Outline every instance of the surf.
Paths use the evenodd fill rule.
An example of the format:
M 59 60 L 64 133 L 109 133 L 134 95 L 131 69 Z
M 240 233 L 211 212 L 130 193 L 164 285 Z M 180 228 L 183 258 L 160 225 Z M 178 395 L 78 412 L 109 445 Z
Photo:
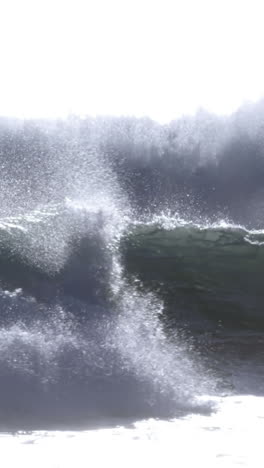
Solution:
M 90 426 L 108 420 L 134 421 L 148 417 L 171 418 L 195 413 L 208 414 L 214 410 L 214 396 L 246 390 L 244 379 L 230 382 L 228 366 L 221 361 L 221 351 L 229 352 L 233 337 L 238 342 L 247 341 L 249 348 L 263 324 L 262 312 L 263 242 L 261 183 L 262 159 L 258 137 L 263 113 L 260 104 L 254 128 L 247 129 L 241 116 L 252 111 L 243 109 L 228 120 L 201 114 L 162 126 L 148 119 L 121 118 L 75 119 L 60 121 L 2 122 L 0 159 L 2 170 L 0 229 L 0 325 L 1 427 L 8 430 Z M 246 180 L 248 172 L 252 175 L 242 199 L 238 172 Z M 229 182 L 228 190 L 224 190 L 227 174 Z M 241 131 L 243 135 L 243 158 L 241 151 Z M 236 360 L 232 349 L 231 362 Z

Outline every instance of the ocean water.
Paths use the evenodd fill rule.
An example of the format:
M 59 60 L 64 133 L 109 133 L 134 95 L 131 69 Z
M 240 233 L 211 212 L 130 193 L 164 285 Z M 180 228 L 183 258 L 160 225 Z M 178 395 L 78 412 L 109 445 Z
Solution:
M 225 119 L 203 113 L 162 126 L 148 119 L 120 118 L 81 119 L 72 117 L 66 121 L 18 121 L 2 119 L 0 127 L 0 164 L 1 170 L 0 219 L 0 447 L 4 467 L 60 467 L 160 465 L 169 466 L 263 466 L 261 442 L 264 426 L 264 349 L 263 290 L 264 258 L 263 192 L 264 172 L 263 136 L 264 110 L 261 101 Z

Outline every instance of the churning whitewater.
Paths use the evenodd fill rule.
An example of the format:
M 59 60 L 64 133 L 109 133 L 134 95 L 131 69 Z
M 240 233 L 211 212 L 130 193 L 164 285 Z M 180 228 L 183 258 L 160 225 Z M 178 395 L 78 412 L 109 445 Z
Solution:
M 65 121 L 19 121 L 2 119 L 0 127 L 1 206 L 0 221 L 0 425 L 2 433 L 0 439 L 3 449 L 34 443 L 42 452 L 50 444 L 58 444 L 58 430 L 63 430 L 64 443 L 68 437 L 77 437 L 71 449 L 83 450 L 86 443 L 110 443 L 111 437 L 118 435 L 132 451 L 133 439 L 161 440 L 167 455 L 173 431 L 182 431 L 182 447 L 187 445 L 187 430 L 201 439 L 201 447 L 195 446 L 197 457 L 210 439 L 215 444 L 204 459 L 206 466 L 230 466 L 229 462 L 247 465 L 251 452 L 240 454 L 237 445 L 234 457 L 228 443 L 228 426 L 236 428 L 237 404 L 245 416 L 254 405 L 254 422 L 263 417 L 263 369 L 264 321 L 263 317 L 264 231 L 263 219 L 264 201 L 264 161 L 263 144 L 264 104 L 260 102 L 241 109 L 229 118 L 218 117 L 202 112 L 162 126 L 148 119 L 122 118 L 81 119 L 72 117 Z M 68 459 L 46 460 L 43 466 L 73 466 Z M 191 457 L 179 449 L 183 458 L 190 467 Z M 219 448 L 217 433 L 224 442 L 223 452 Z M 15 443 L 9 432 L 18 433 Z M 175 455 L 165 465 L 172 466 Z M 82 458 L 75 466 L 85 466 Z M 25 437 L 19 431 L 32 431 Z M 146 457 L 145 444 L 141 457 Z

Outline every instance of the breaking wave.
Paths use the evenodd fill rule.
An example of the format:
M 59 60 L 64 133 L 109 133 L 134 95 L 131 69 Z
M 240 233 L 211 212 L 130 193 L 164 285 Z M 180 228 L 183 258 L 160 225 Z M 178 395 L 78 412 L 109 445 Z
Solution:
M 263 292 L 262 283 L 264 263 L 263 198 L 264 159 L 262 146 L 263 102 L 243 109 L 227 120 L 201 112 L 194 118 L 184 118 L 167 126 L 160 126 L 148 119 L 120 118 L 77 119 L 73 117 L 64 122 L 27 122 L 2 120 L 0 127 L 1 192 L 0 199 L 0 410 L 1 428 L 44 428 L 53 425 L 85 425 L 116 418 L 161 417 L 213 409 L 209 399 L 199 398 L 226 390 L 208 347 L 216 336 L 225 338 L 228 333 L 251 333 L 263 326 Z

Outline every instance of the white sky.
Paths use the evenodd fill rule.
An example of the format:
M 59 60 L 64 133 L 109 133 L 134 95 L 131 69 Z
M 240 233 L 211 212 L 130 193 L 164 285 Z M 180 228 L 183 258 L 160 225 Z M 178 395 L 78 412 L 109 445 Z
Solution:
M 148 115 L 160 121 L 167 121 L 183 113 L 194 112 L 200 105 L 219 114 L 234 111 L 244 100 L 255 100 L 264 95 L 264 0 L 248 0 L 0 0 L 0 114 L 23 117 L 51 117 L 64 116 L 71 112 L 83 114 L 121 114 Z

